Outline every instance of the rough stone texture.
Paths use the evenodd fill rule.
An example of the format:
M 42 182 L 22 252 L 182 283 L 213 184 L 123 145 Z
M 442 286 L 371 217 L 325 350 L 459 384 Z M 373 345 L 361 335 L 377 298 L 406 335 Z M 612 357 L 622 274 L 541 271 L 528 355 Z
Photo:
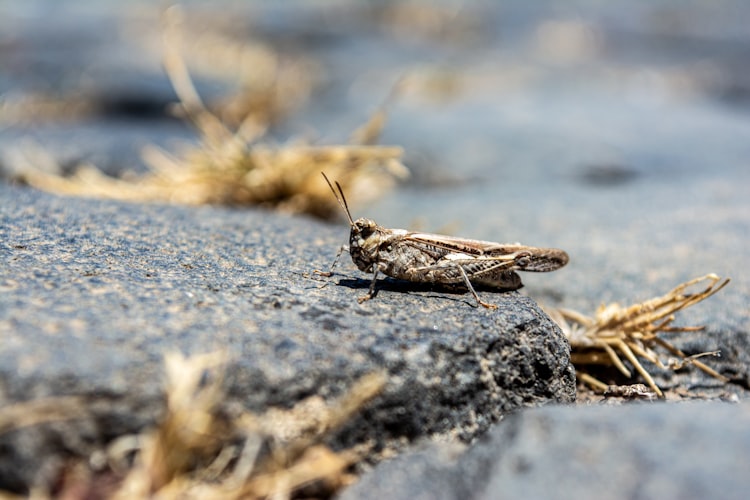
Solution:
M 95 394 L 102 404 L 100 421 L 22 435 L 24 446 L 0 448 L 1 453 L 27 452 L 27 465 L 52 448 L 85 451 L 106 432 L 137 429 L 158 415 L 161 353 L 176 347 L 190 353 L 227 346 L 237 355 L 231 381 L 234 398 L 256 409 L 314 393 L 337 394 L 370 366 L 386 366 L 394 374 L 386 397 L 421 416 L 390 421 L 385 439 L 400 432 L 447 432 L 437 415 L 459 419 L 450 433 L 466 438 L 479 434 L 503 408 L 492 404 L 493 391 L 478 359 L 486 359 L 504 395 L 506 337 L 494 329 L 497 320 L 526 326 L 517 340 L 523 349 L 549 340 L 548 361 L 518 365 L 528 373 L 542 374 L 562 344 L 526 297 L 591 314 L 601 302 L 635 303 L 665 293 L 680 282 L 711 272 L 732 278 L 732 284 L 706 302 L 678 314 L 677 325 L 707 325 L 704 331 L 669 336 L 687 355 L 720 349 L 723 357 L 705 361 L 732 381 L 728 386 L 689 367 L 674 374 L 646 365 L 669 397 L 747 398 L 750 381 L 750 274 L 747 263 L 750 229 L 750 143 L 747 2 L 691 3 L 673 0 L 652 4 L 614 1 L 595 6 L 583 1 L 464 5 L 440 31 L 410 21 L 405 32 L 386 11 L 368 5 L 248 3 L 198 9 L 196 26 L 224 34 L 230 17 L 234 33 L 267 37 L 271 43 L 316 59 L 325 69 L 325 87 L 301 110 L 270 132 L 278 142 L 316 130 L 322 142 L 344 141 L 406 73 L 415 78 L 391 105 L 382 142 L 404 146 L 413 180 L 366 209 L 352 196 L 352 212 L 391 227 L 420 227 L 474 238 L 562 248 L 572 256 L 568 267 L 548 275 L 526 275 L 522 292 L 488 297 L 502 306 L 498 315 L 468 307 L 472 297 L 389 282 L 373 302 L 358 307 L 354 299 L 369 283 L 348 263 L 324 290 L 303 274 L 328 264 L 347 230 L 250 211 L 148 207 L 59 199 L 5 186 L 2 191 L 5 266 L 0 294 L 3 374 L 0 402 L 80 391 Z M 11 123 L 0 106 L 0 169 L 10 174 L 30 137 L 65 168 L 85 159 L 112 173 L 142 166 L 137 149 L 149 142 L 175 150 L 171 141 L 190 132 L 159 111 L 173 94 L 160 68 L 158 50 L 144 50 L 144 42 L 161 37 L 144 26 L 158 24 L 135 3 L 102 2 L 93 5 L 40 1 L 0 3 L 0 93 L 3 99 L 35 91 L 90 100 L 97 113 L 69 121 Z M 450 446 L 435 470 L 432 450 L 420 456 L 431 476 L 407 492 L 431 491 L 430 484 L 446 484 L 445 492 L 473 493 L 491 482 L 492 458 L 462 481 L 449 472 L 456 449 Z M 559 460 L 544 462 L 548 477 L 564 476 L 569 461 L 562 438 L 572 450 L 593 429 L 559 426 L 548 440 L 559 444 Z M 747 454 L 738 445 L 725 452 L 707 445 L 703 464 L 709 476 L 726 456 L 742 464 Z M 569 397 L 569 371 L 545 388 L 518 386 L 522 394 L 548 390 Z M 719 405 L 688 413 L 711 423 L 729 411 Z M 202 96 L 217 95 L 221 86 L 194 75 Z M 412 465 L 383 465 L 396 483 Z M 614 472 L 593 467 L 587 481 L 606 481 Z M 658 409 L 680 430 L 683 413 Z M 450 382 L 443 388 L 433 374 L 443 365 Z M 635 383 L 609 371 L 602 374 L 606 382 Z M 54 465 L 18 477 L 44 476 Z M 445 396 L 428 399 L 412 386 Z M 620 421 L 614 408 L 605 420 Z
M 505 419 L 480 442 L 463 454 L 455 446 L 440 444 L 382 463 L 340 496 L 341 500 L 366 499 L 510 499 L 515 498 L 612 499 L 655 498 L 667 500 L 712 498 L 745 499 L 750 483 L 748 472 L 750 449 L 750 404 L 684 403 L 679 405 L 645 404 L 624 406 L 550 407 L 521 411 Z
M 177 350 L 189 354 L 225 349 L 233 358 L 227 370 L 230 398 L 253 410 L 290 405 L 313 393 L 328 398 L 341 394 L 357 377 L 374 370 L 387 369 L 389 380 L 385 393 L 335 439 L 340 446 L 371 439 L 381 448 L 435 434 L 471 440 L 507 412 L 522 406 L 574 400 L 574 377 L 564 336 L 530 298 L 514 293 L 481 293 L 499 306 L 495 312 L 472 307 L 472 297 L 464 293 L 436 291 L 399 282 L 387 281 L 376 298 L 360 306 L 355 298 L 365 292 L 370 282 L 348 262 L 327 286 L 309 276 L 314 268 L 325 268 L 348 233 L 345 225 L 336 226 L 254 210 L 144 206 L 102 201 L 60 198 L 26 189 L 1 186 L 0 237 L 3 260 L 0 299 L 0 404 L 56 395 L 84 395 L 96 403 L 96 422 L 56 424 L 65 433 L 33 430 L 0 437 L 0 487 L 37 473 L 39 463 L 63 449 L 79 454 L 111 437 L 137 430 L 159 413 L 163 353 Z

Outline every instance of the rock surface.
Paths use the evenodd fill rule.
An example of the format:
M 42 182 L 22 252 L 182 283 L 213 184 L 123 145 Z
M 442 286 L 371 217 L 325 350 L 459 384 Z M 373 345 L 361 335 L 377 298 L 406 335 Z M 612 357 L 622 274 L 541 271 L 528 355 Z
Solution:
M 340 395 L 357 378 L 371 371 L 387 370 L 388 383 L 383 395 L 369 405 L 364 415 L 348 424 L 334 441 L 343 446 L 371 439 L 379 450 L 433 435 L 471 440 L 508 412 L 523 406 L 574 400 L 574 377 L 565 337 L 531 299 L 515 293 L 480 293 L 499 306 L 495 311 L 474 308 L 470 294 L 436 291 L 399 282 L 387 281 L 374 299 L 360 305 L 355 298 L 366 292 L 369 282 L 349 261 L 326 285 L 310 273 L 329 264 L 348 228 L 254 210 L 170 207 L 60 198 L 26 189 L 1 186 L 0 233 L 4 263 L 0 275 L 0 330 L 4 331 L 0 354 L 0 405 L 50 396 L 81 395 L 97 405 L 95 422 L 55 424 L 65 438 L 51 431 L 26 430 L 0 436 L 0 489 L 17 481 L 40 482 L 30 476 L 49 469 L 38 465 L 64 450 L 80 454 L 117 435 L 133 432 L 154 419 L 161 409 L 162 355 L 174 351 L 194 355 L 223 349 L 231 355 L 227 386 L 232 399 L 253 410 L 290 405 L 315 393 L 327 399 Z
M 750 449 L 750 404 L 684 403 L 675 405 L 643 404 L 617 407 L 608 406 L 548 407 L 521 411 L 505 419 L 475 446 L 464 452 L 453 445 L 440 444 L 382 463 L 340 496 L 341 500 L 368 499 L 503 499 L 508 498 L 613 499 L 658 498 L 666 500 L 713 498 L 736 499 L 746 498 L 750 482 L 747 472 Z

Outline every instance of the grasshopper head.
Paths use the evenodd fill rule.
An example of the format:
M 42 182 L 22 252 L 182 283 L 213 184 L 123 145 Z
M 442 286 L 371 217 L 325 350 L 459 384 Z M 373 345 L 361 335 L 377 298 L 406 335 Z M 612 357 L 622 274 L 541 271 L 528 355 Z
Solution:
M 350 238 L 350 254 L 353 261 L 361 271 L 372 272 L 374 264 L 377 260 L 379 246 L 383 239 L 383 228 L 370 219 L 360 218 L 355 221 L 352 218 L 342 188 L 338 182 L 335 183 L 338 189 L 338 193 L 324 173 L 322 174 L 338 202 L 346 214 L 351 227 Z
M 361 271 L 372 272 L 372 264 L 377 261 L 379 247 L 383 239 L 383 231 L 381 227 L 371 219 L 361 218 L 351 223 L 350 242 L 350 246 L 349 250 L 353 261 Z

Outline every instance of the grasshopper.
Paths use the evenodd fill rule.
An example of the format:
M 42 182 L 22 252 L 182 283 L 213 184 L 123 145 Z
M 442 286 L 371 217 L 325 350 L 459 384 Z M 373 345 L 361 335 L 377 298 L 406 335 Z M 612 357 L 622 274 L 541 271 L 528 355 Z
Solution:
M 353 220 L 342 187 L 336 182 L 338 193 L 324 173 L 322 174 L 347 217 L 351 228 L 348 250 L 354 263 L 361 271 L 374 274 L 368 294 L 358 299 L 359 304 L 375 296 L 377 279 L 380 273 L 395 278 L 419 283 L 462 284 L 472 293 L 478 305 L 492 310 L 498 306 L 482 301 L 472 283 L 486 287 L 507 290 L 515 290 L 523 286 L 517 271 L 549 272 L 564 266 L 569 260 L 567 253 L 559 249 L 530 247 L 518 244 L 505 244 L 396 229 L 384 228 L 371 219 L 363 218 Z M 330 278 L 342 252 L 348 248 L 342 245 L 332 264 L 329 272 L 317 272 Z

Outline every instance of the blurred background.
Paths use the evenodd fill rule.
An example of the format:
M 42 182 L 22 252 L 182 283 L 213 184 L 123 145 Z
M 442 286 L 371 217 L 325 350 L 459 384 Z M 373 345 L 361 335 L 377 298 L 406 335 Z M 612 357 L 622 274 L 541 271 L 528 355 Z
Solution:
M 630 2 L 478 1 L 455 2 L 322 0 L 318 1 L 185 1 L 179 5 L 180 52 L 206 105 L 226 123 L 236 125 L 250 115 L 269 129 L 263 140 L 276 146 L 303 140 L 313 144 L 345 144 L 354 130 L 380 109 L 388 114 L 379 143 L 403 147 L 411 178 L 367 206 L 350 195 L 354 216 L 368 216 L 389 227 L 409 227 L 495 241 L 564 248 L 572 259 L 565 271 L 527 279 L 530 288 L 548 301 L 568 305 L 590 311 L 590 300 L 620 300 L 627 285 L 665 291 L 681 281 L 712 271 L 735 278 L 736 305 L 746 304 L 748 284 L 746 265 L 750 210 L 747 193 L 750 170 L 750 4 L 742 0 Z M 70 171 L 87 162 L 114 176 L 145 171 L 141 148 L 152 143 L 171 150 L 178 141 L 195 140 L 197 132 L 170 110 L 176 96 L 163 67 L 165 2 L 68 1 L 0 1 L 0 168 L 8 181 L 27 165 Z

